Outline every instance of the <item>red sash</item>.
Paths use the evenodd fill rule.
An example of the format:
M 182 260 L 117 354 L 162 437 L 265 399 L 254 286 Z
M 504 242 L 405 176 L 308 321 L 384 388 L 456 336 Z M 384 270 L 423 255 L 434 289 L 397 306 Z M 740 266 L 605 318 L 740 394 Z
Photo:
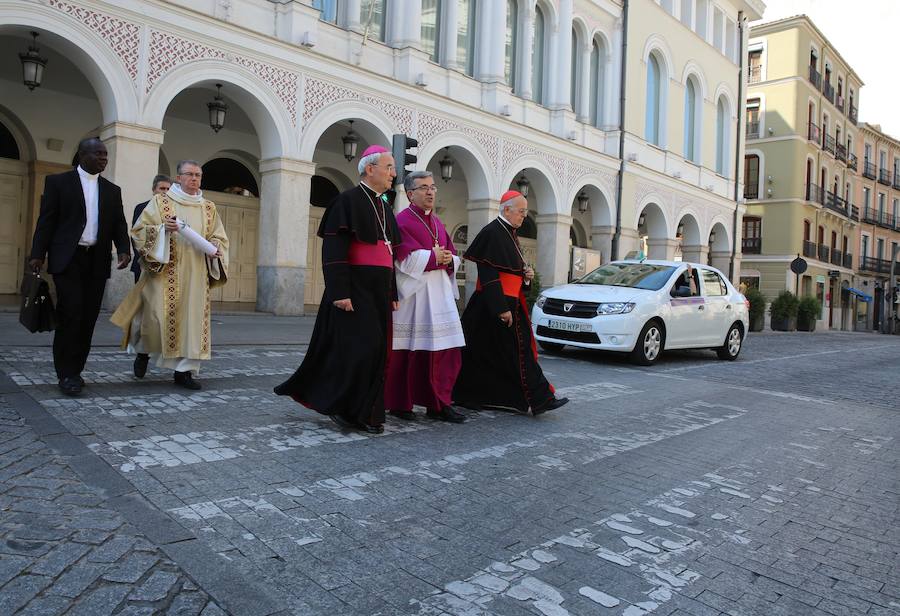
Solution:
M 348 261 L 351 265 L 366 266 L 373 266 L 393 268 L 393 257 L 387 245 L 383 240 L 379 240 L 377 244 L 370 244 L 358 241 L 354 239 L 351 242 L 348 253 Z

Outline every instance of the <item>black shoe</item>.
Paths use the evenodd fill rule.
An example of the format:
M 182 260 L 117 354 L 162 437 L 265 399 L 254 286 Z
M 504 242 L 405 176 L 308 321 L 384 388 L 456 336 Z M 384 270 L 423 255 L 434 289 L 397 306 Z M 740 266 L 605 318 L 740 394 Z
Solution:
M 84 388 L 86 385 L 85 381 L 80 375 L 77 377 L 76 378 L 81 388 Z
M 343 430 L 350 430 L 356 427 L 354 423 L 337 414 L 333 414 L 328 417 Z
M 380 425 L 371 425 L 360 423 L 357 427 L 361 431 L 373 434 L 382 434 L 384 431 L 384 426 L 379 424 Z
M 414 412 L 410 410 L 389 410 L 388 413 L 392 416 L 405 420 L 410 421 L 415 420 L 416 417 Z
M 147 354 L 139 353 L 134 361 L 133 366 L 133 372 L 135 377 L 139 378 L 143 378 L 147 371 L 149 359 L 149 355 Z
M 458 411 L 450 405 L 446 405 L 440 410 L 442 411 L 427 410 L 427 417 L 434 419 L 454 423 L 463 423 L 467 420 L 466 416 Z
M 569 399 L 567 397 L 559 398 L 554 397 L 544 404 L 538 407 L 532 409 L 532 414 L 535 416 L 561 407 L 568 403 Z
M 58 387 L 66 396 L 76 396 L 80 394 L 82 390 L 82 388 L 78 377 L 67 377 L 59 380 Z
M 175 384 L 190 390 L 201 390 L 202 388 L 201 384 L 193 379 L 191 371 L 181 372 L 176 371 L 174 374 L 174 380 Z

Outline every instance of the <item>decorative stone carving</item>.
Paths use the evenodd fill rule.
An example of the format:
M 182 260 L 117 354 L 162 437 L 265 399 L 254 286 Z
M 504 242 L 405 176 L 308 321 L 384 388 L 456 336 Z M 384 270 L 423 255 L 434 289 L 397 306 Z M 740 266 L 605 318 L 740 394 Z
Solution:
M 297 121 L 297 100 L 299 77 L 297 73 L 277 68 L 249 58 L 238 56 L 233 62 L 246 68 L 265 81 L 284 104 L 290 116 L 292 124 L 296 127 Z
M 561 184 L 565 181 L 566 176 L 565 172 L 566 160 L 561 157 L 538 151 L 534 146 L 516 141 L 502 139 L 503 164 L 502 168 L 507 171 L 512 163 L 526 156 L 535 156 L 544 160 L 548 165 L 555 176 L 550 180 Z
M 655 193 L 658 198 L 658 205 L 662 207 L 669 207 L 669 199 L 664 190 L 660 190 L 658 186 L 644 182 L 639 182 L 636 184 L 635 197 L 635 206 L 640 207 L 645 198 L 652 193 Z
M 58 0 L 49 0 L 49 6 L 59 10 L 76 19 L 102 38 L 115 54 L 120 58 L 133 82 L 137 77 L 141 27 L 137 24 L 94 10 Z
M 326 106 L 344 100 L 360 100 L 359 93 L 349 88 L 342 87 L 310 77 L 305 77 L 304 106 L 302 117 L 304 126 L 317 112 Z
M 494 172 L 498 172 L 499 156 L 499 138 L 467 125 L 433 114 L 423 112 L 418 114 L 418 127 L 417 138 L 422 146 L 442 133 L 452 131 L 460 132 L 471 138 L 482 146 L 488 156 L 489 162 Z
M 386 115 L 393 120 L 396 127 L 401 133 L 410 134 L 413 132 L 413 123 L 414 113 L 413 109 L 381 98 L 369 96 L 364 97 L 365 102 L 381 110 Z

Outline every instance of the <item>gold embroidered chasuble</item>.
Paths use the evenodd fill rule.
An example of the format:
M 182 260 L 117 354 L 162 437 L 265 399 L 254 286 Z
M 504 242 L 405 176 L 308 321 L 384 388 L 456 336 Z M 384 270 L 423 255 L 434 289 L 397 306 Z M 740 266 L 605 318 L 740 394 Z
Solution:
M 153 197 L 131 230 L 131 236 L 142 259 L 142 275 L 132 294 L 140 294 L 140 298 L 126 298 L 120 310 L 130 303 L 143 305 L 140 336 L 147 354 L 159 353 L 165 358 L 209 359 L 211 342 L 210 329 L 210 289 L 226 283 L 227 275 L 229 242 L 223 225 L 213 202 L 204 199 L 201 204 L 178 200 L 171 192 Z M 220 258 L 207 256 L 190 245 L 179 232 L 163 234 L 169 240 L 169 262 L 164 264 L 154 260 L 152 255 L 160 239 L 159 229 L 167 216 L 174 216 L 183 221 L 209 242 L 221 248 L 224 255 Z M 138 311 L 131 309 L 129 314 L 116 315 L 120 321 L 129 321 Z

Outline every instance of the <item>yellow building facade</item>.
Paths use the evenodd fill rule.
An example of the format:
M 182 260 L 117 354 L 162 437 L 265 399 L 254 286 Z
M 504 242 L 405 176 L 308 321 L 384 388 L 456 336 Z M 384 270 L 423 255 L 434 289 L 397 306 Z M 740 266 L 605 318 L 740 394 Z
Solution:
M 862 80 L 809 18 L 804 15 L 751 27 L 747 55 L 748 77 L 746 143 L 744 155 L 744 194 L 746 206 L 742 227 L 743 281 L 757 286 L 770 300 L 785 288 L 802 296 L 815 296 L 822 305 L 818 326 L 839 329 L 853 329 L 859 296 L 854 292 L 859 210 L 855 197 L 860 186 L 859 165 L 856 152 L 861 137 L 856 118 Z M 790 270 L 790 263 L 799 256 L 807 262 L 807 270 L 799 277 Z
M 900 140 L 884 133 L 878 125 L 862 123 L 860 127 L 860 138 L 857 144 L 857 156 L 860 161 L 860 180 L 855 198 L 860 207 L 860 219 L 858 243 L 860 288 L 873 297 L 872 303 L 859 305 L 856 314 L 858 328 L 881 330 L 885 319 L 890 319 L 892 312 L 896 319 L 898 306 L 892 294 L 894 284 L 890 283 L 891 259 L 895 261 L 895 274 L 900 275 L 900 256 L 897 252 L 900 244 Z

